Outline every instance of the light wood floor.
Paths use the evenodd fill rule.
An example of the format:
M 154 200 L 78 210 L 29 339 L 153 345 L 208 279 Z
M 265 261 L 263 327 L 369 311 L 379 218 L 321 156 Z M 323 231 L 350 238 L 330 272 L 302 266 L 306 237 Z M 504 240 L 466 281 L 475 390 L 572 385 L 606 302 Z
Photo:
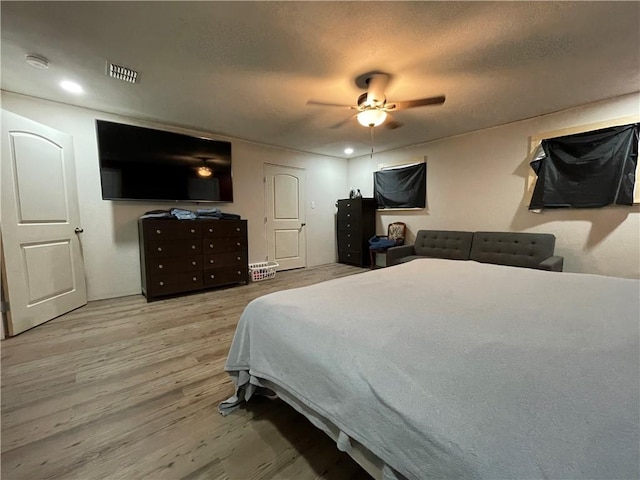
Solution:
M 280 400 L 256 399 L 227 417 L 217 414 L 217 404 L 234 393 L 231 381 L 222 369 L 239 316 L 247 302 L 264 294 L 366 271 L 337 263 L 324 266 L 278 273 L 275 278 L 257 283 L 149 303 L 141 295 L 98 301 L 1 343 L 2 399 L 1 471 L 3 480 L 24 479 L 227 479 L 231 480 L 260 479 L 371 479 L 348 456 L 337 451 L 334 442 Z

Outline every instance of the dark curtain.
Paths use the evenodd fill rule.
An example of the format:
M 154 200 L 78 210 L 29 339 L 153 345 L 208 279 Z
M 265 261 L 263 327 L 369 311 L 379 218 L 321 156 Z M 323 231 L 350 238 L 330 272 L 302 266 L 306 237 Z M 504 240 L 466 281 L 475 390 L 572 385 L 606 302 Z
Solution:
M 638 136 L 640 124 L 630 124 L 573 135 L 544 140 L 542 146 L 545 156 L 530 163 L 538 177 L 529 209 L 570 207 L 579 208 L 592 208 L 615 204 L 622 205 L 632 205 L 638 152 Z
M 425 208 L 426 204 L 426 163 L 420 163 L 418 164 L 405 167 L 382 170 L 374 172 L 374 196 L 380 208 Z

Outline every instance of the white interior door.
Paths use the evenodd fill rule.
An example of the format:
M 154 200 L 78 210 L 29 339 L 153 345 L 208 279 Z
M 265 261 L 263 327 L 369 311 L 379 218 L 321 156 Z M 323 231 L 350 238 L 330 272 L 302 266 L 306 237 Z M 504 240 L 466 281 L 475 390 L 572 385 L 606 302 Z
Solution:
M 278 270 L 283 270 L 306 267 L 305 208 L 305 169 L 265 164 L 265 191 L 267 252 L 269 261 L 276 261 L 279 265 Z
M 9 306 L 7 321 L 8 334 L 13 335 L 38 325 L 87 303 L 84 268 L 78 235 L 81 231 L 78 204 L 72 137 L 48 127 L 3 110 L 2 114 L 1 187 L 0 191 L 2 202 L 0 213 L 2 240 Z

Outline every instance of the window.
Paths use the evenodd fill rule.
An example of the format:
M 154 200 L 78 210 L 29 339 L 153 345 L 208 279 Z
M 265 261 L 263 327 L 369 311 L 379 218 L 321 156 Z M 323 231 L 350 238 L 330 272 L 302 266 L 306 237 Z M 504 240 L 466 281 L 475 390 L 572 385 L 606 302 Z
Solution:
M 530 164 L 537 176 L 529 209 L 572 207 L 577 208 L 592 208 L 615 204 L 622 205 L 632 205 L 634 200 L 640 124 L 635 123 L 543 140 Z
M 426 163 L 422 162 L 416 164 L 405 166 L 387 168 L 374 172 L 374 196 L 377 201 L 379 208 L 389 209 L 398 208 L 425 208 L 426 204 Z

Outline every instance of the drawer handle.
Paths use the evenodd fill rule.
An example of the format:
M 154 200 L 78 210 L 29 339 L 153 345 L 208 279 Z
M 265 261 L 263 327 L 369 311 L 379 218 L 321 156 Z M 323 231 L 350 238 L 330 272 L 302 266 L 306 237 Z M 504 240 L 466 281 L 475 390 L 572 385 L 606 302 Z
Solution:
M 241 271 L 237 271 L 237 274 L 240 275 L 242 274 Z
M 350 214 L 345 215 L 347 216 L 348 219 L 351 215 L 352 214 Z
M 191 229 L 190 231 L 191 233 L 195 233 L 195 229 Z
M 236 231 L 240 232 L 241 229 L 238 227 L 236 227 Z
M 241 257 L 238 256 L 237 259 L 239 262 L 241 259 Z
M 210 259 L 210 264 L 213 264 L 214 262 L 214 260 L 212 259 Z
M 210 276 L 211 279 L 214 279 L 215 277 L 214 273 L 213 275 L 212 273 Z
M 351 236 L 351 234 L 347 234 L 347 238 L 350 238 Z
M 156 232 L 157 234 L 161 234 L 161 230 L 159 229 L 157 229 Z
M 349 203 L 347 203 L 347 207 L 350 207 L 352 205 Z
M 210 233 L 213 233 L 213 230 L 214 229 L 210 228 L 208 229 Z
M 192 277 L 192 279 L 194 282 L 197 281 L 197 277 Z
M 159 285 L 162 286 L 164 285 L 164 282 L 161 281 L 160 283 L 159 281 Z
M 241 245 L 240 242 L 237 242 L 237 246 L 240 246 Z
M 162 247 L 158 247 L 157 250 L 160 252 L 162 252 Z
M 212 250 L 214 247 L 214 245 L 213 244 L 209 244 L 209 246 Z
M 197 265 L 197 262 L 195 261 L 190 262 L 193 264 L 191 265 L 195 265 L 193 266 Z
M 351 247 L 351 244 L 346 245 L 349 247 Z
M 191 248 L 193 249 L 196 249 L 196 246 L 194 245 L 193 244 Z
M 158 267 L 159 269 L 163 269 L 163 265 L 161 264 L 159 264 Z
M 349 224 L 347 224 L 347 228 L 350 228 L 351 225 Z

